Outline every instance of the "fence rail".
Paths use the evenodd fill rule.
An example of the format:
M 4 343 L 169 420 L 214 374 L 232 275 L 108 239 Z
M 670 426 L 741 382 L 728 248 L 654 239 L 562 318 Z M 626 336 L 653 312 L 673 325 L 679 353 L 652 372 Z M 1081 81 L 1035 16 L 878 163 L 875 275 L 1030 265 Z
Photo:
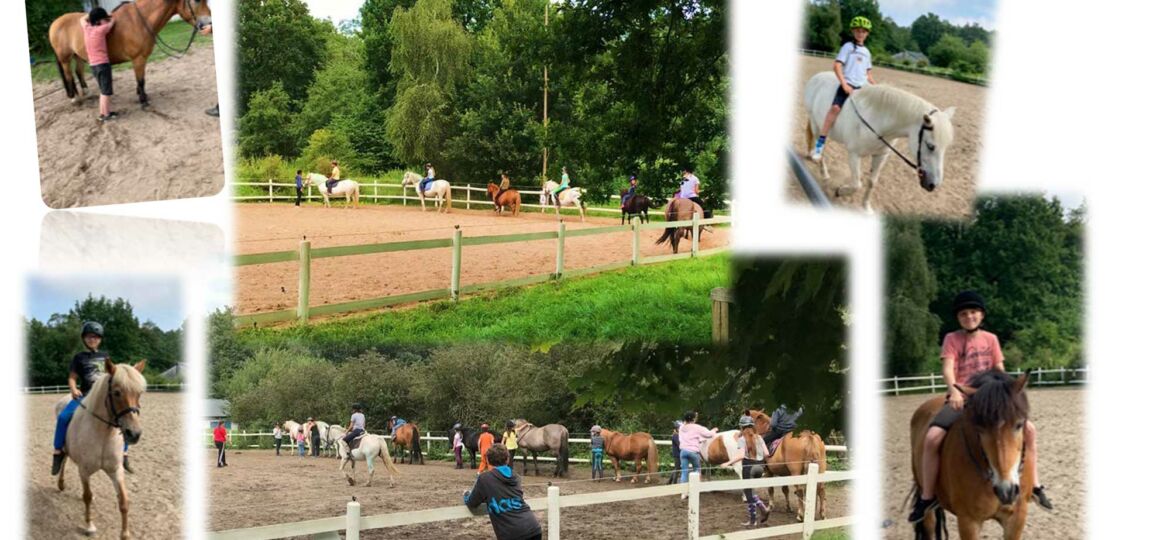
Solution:
M 804 522 L 707 536 L 699 536 L 701 494 L 706 492 L 804 485 L 806 494 L 814 494 L 820 483 L 851 481 L 856 477 L 852 471 L 819 471 L 817 463 L 811 463 L 806 475 L 742 480 L 702 481 L 699 472 L 691 473 L 688 483 L 561 496 L 559 486 L 549 486 L 546 497 L 527 500 L 532 511 L 546 511 L 548 540 L 561 540 L 561 509 L 684 494 L 688 494 L 687 540 L 711 540 L 723 538 L 758 538 L 788 534 L 800 534 L 808 540 L 816 530 L 852 526 L 853 516 L 816 520 L 816 496 L 805 497 Z M 313 538 L 343 538 L 337 531 L 344 531 L 345 540 L 358 540 L 362 530 L 366 530 L 471 518 L 483 514 L 482 510 L 474 511 L 463 505 L 377 515 L 365 517 L 361 516 L 361 504 L 357 500 L 347 503 L 345 516 L 240 529 L 210 532 L 207 537 L 212 540 L 263 540 L 307 535 Z
M 699 230 L 704 225 L 729 224 L 731 218 L 719 216 L 703 220 L 696 214 L 691 220 L 641 223 L 637 222 L 627 225 L 590 228 L 567 231 L 563 221 L 557 223 L 557 231 L 468 237 L 464 239 L 462 230 L 456 225 L 451 238 L 316 248 L 312 248 L 310 240 L 302 240 L 297 250 L 238 255 L 234 260 L 235 267 L 293 261 L 298 261 L 298 300 L 296 308 L 235 316 L 236 326 L 264 325 L 295 320 L 303 322 L 314 316 L 382 308 L 407 303 L 447 298 L 457 301 L 463 293 L 533 284 L 619 268 L 716 254 L 729 250 L 726 246 L 699 252 Z M 309 306 L 311 265 L 312 259 L 452 247 L 450 287 L 325 305 Z M 552 273 L 501 281 L 462 286 L 460 282 L 463 247 L 556 239 L 555 268 Z M 564 266 L 565 238 L 631 232 L 632 255 L 628 262 L 611 263 L 567 271 Z M 643 257 L 639 250 L 641 229 L 662 229 L 670 227 L 690 228 L 691 243 L 689 253 Z
M 27 394 L 48 394 L 67 393 L 71 390 L 68 385 L 59 385 L 55 386 L 24 387 L 23 392 Z M 177 392 L 185 390 L 185 384 L 178 383 L 176 384 L 147 384 L 147 392 Z
M 878 393 L 899 395 L 907 393 L 914 393 L 943 391 L 947 388 L 940 373 L 914 376 L 898 376 L 878 380 L 883 385 Z M 1030 372 L 1029 386 L 1079 385 L 1087 382 L 1088 368 L 1066 368 L 1062 367 L 1050 369 L 1035 369 Z M 1017 370 L 1008 373 L 1015 376 L 1020 376 L 1025 372 Z
M 969 76 L 950 70 L 943 71 L 941 67 L 936 70 L 930 70 L 898 63 L 896 62 L 874 61 L 873 65 L 886 68 L 915 73 L 923 75 L 947 79 L 985 87 L 989 85 L 986 77 L 979 77 Z M 836 54 L 827 52 L 807 49 L 799 49 L 799 53 L 803 55 L 825 58 L 836 58 Z

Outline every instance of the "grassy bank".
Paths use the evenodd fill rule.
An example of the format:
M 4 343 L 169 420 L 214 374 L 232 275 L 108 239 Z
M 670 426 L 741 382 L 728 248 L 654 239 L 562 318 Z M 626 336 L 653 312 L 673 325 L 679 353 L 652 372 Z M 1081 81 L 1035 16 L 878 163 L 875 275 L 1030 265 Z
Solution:
M 328 349 L 336 352 L 339 348 L 359 352 L 390 343 L 436 344 L 473 340 L 518 342 L 533 345 L 545 345 L 566 341 L 648 341 L 698 344 L 710 342 L 710 290 L 730 283 L 729 255 L 719 255 L 664 264 L 634 267 L 566 281 L 489 292 L 454 303 L 445 300 L 412 308 L 291 327 L 243 330 L 240 338 L 255 345 L 289 345 L 297 342 L 311 350 Z

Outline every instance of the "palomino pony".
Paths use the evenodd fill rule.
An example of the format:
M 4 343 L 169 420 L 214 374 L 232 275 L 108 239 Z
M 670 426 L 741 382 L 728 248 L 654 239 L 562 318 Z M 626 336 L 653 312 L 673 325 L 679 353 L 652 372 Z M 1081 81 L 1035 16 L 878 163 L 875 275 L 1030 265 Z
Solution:
M 445 180 L 436 179 L 430 183 L 426 192 L 424 193 L 421 186 L 422 177 L 418 174 L 411 171 L 405 171 L 402 183 L 403 186 L 414 186 L 415 190 L 419 197 L 421 207 L 424 212 L 426 211 L 426 197 L 430 197 L 435 198 L 435 203 L 436 209 L 440 212 L 444 211 L 443 205 L 445 200 L 445 211 L 450 214 L 452 199 L 452 190 L 449 182 Z
M 326 207 L 331 207 L 330 202 L 330 198 L 344 196 L 347 205 L 351 208 L 356 208 L 359 202 L 360 190 L 359 184 L 355 181 L 347 179 L 341 180 L 334 186 L 331 194 L 325 184 L 328 179 L 325 175 L 317 173 L 309 173 L 308 178 L 309 182 L 315 185 Z
M 627 216 L 631 224 L 634 218 L 638 217 L 642 223 L 649 221 L 648 211 L 652 203 L 648 197 L 641 195 L 634 195 L 625 202 L 622 206 L 622 225 L 626 222 Z M 626 189 L 621 191 L 621 195 L 623 196 L 629 191 Z
M 894 150 L 902 160 L 916 170 L 920 186 L 930 193 L 943 182 L 945 153 L 955 136 L 951 121 L 955 107 L 940 110 L 925 100 L 900 89 L 882 85 L 870 85 L 854 91 L 843 107 L 827 138 L 843 143 L 848 152 L 851 175 L 851 185 L 837 189 L 837 196 L 847 195 L 861 188 L 861 161 L 863 157 L 872 157 L 868 184 L 863 199 L 866 210 L 871 211 L 870 196 L 879 179 L 881 169 L 888 158 L 895 139 L 908 138 L 910 158 Z M 822 72 L 812 77 L 805 86 L 804 100 L 809 122 L 806 134 L 810 151 L 819 136 L 823 121 L 831 107 L 839 82 L 833 72 Z M 827 162 L 822 158 L 821 165 L 822 175 L 827 181 L 829 177 Z
M 517 216 L 520 210 L 521 200 L 519 191 L 514 188 L 510 188 L 501 192 L 500 187 L 494 183 L 489 183 L 487 187 L 487 191 L 493 202 L 495 211 L 500 214 L 506 206 L 510 211 L 513 216 Z
M 149 99 L 145 91 L 145 70 L 147 62 L 158 40 L 158 34 L 176 13 L 193 27 L 192 40 L 195 32 L 213 24 L 208 0 L 138 0 L 133 2 L 121 4 L 110 13 L 115 25 L 106 38 L 111 65 L 132 62 L 137 82 L 137 93 L 141 107 L 149 106 Z M 55 52 L 57 66 L 68 97 L 76 104 L 88 89 L 84 77 L 81 64 L 89 62 L 80 21 L 88 15 L 84 13 L 74 12 L 61 15 L 49 27 L 49 40 Z M 81 86 L 80 93 L 77 87 L 78 82 Z
M 344 472 L 344 467 L 348 462 L 351 466 L 351 471 L 355 471 L 357 460 L 364 460 L 367 465 L 368 476 L 364 487 L 371 486 L 374 469 L 374 459 L 378 457 L 385 466 L 390 477 L 390 486 L 393 487 L 393 474 L 401 473 L 393 464 L 390 459 L 390 451 L 384 438 L 367 432 L 357 439 L 357 448 L 346 452 L 340 468 L 351 486 L 355 485 L 355 481 L 350 472 Z
M 665 221 L 684 221 L 691 220 L 696 215 L 702 218 L 703 210 L 701 206 L 688 199 L 678 198 L 672 198 L 665 210 Z M 655 244 L 662 244 L 669 240 L 673 253 L 678 253 L 678 247 L 682 238 L 690 235 L 690 227 L 670 227 L 665 229 L 660 237 L 656 240 Z M 700 241 L 703 228 L 699 227 L 699 239 Z
M 953 424 L 941 446 L 936 495 L 941 506 L 916 526 L 916 538 L 930 539 L 945 535 L 945 509 L 957 517 L 960 536 L 963 540 L 978 539 L 984 521 L 994 519 L 1002 526 L 1005 539 L 1018 540 L 1023 536 L 1034 475 L 1033 468 L 1024 457 L 1024 431 L 1030 410 L 1025 390 L 1029 374 L 1014 378 L 996 369 L 977 374 L 971 386 L 955 385 L 967 398 L 961 418 Z M 944 395 L 929 400 L 918 408 L 911 419 L 911 456 L 916 490 L 919 482 L 924 440 L 932 419 L 941 408 L 947 406 Z
M 142 435 L 143 429 L 139 417 L 139 399 L 146 391 L 146 381 L 141 373 L 145 366 L 145 360 L 131 366 L 127 364 L 114 364 L 107 358 L 105 362 L 105 374 L 100 376 L 90 391 L 84 398 L 67 429 L 65 452 L 70 460 L 77 464 L 85 506 L 85 532 L 91 536 L 97 531 L 92 519 L 92 506 L 93 494 L 90 487 L 90 476 L 99 470 L 105 472 L 112 482 L 118 497 L 118 505 L 121 515 L 121 539 L 130 538 L 128 519 L 129 501 L 123 466 L 123 443 L 136 444 Z M 56 405 L 56 415 L 64 408 L 72 397 L 66 395 Z M 64 491 L 65 467 L 62 467 L 58 480 L 58 489 Z
M 537 427 L 522 419 L 515 419 L 515 426 L 518 448 L 525 450 L 522 460 L 522 472 L 526 475 L 527 467 L 527 460 L 529 455 L 533 457 L 535 474 L 539 475 L 537 452 L 550 452 L 557 457 L 554 473 L 554 477 L 568 477 L 569 452 L 568 447 L 569 432 L 563 425 L 553 424 Z
M 406 423 L 398 428 L 395 432 L 395 436 L 392 441 L 396 463 L 404 463 L 409 458 L 409 465 L 414 463 L 416 457 L 420 465 L 424 464 L 420 441 L 420 432 L 418 426 L 413 423 Z M 390 431 L 391 426 L 387 424 L 387 431 Z M 409 457 L 402 457 L 405 452 Z
M 658 471 L 658 463 L 657 448 L 652 436 L 645 432 L 637 432 L 628 435 L 618 432 L 602 429 L 601 434 L 604 440 L 604 452 L 609 455 L 615 471 L 615 481 L 620 481 L 620 460 L 633 460 L 635 472 L 631 479 L 631 483 L 636 483 L 638 474 L 642 474 L 643 463 L 646 463 L 646 474 L 644 483 L 649 483 L 651 479 Z
M 580 188 L 575 187 L 571 187 L 563 191 L 556 196 L 560 204 L 558 205 L 552 200 L 553 194 L 560 185 L 560 184 L 554 181 L 548 181 L 543 184 L 541 199 L 541 206 L 553 205 L 557 216 L 559 217 L 559 209 L 563 206 L 575 206 L 579 210 L 581 222 L 584 222 L 586 206 Z

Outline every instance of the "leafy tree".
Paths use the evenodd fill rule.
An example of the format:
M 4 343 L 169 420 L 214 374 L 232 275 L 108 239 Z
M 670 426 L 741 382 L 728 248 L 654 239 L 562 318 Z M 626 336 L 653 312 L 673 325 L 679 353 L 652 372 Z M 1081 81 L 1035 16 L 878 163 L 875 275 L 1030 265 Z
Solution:
M 246 157 L 251 157 L 267 155 L 294 156 L 296 152 L 296 137 L 293 127 L 293 115 L 291 109 L 291 99 L 284 89 L 281 83 L 277 82 L 271 88 L 253 94 L 247 111 L 240 120 L 239 153 Z
M 919 51 L 929 51 L 950 29 L 951 25 L 941 19 L 934 13 L 929 13 L 919 16 L 911 25 L 910 30 L 911 35 L 914 41 L 917 45 Z
M 951 34 L 945 34 L 932 46 L 926 51 L 933 65 L 940 67 L 951 67 L 961 62 L 968 63 L 968 52 L 967 47 L 960 38 Z
M 886 369 L 892 374 L 913 374 L 922 372 L 923 365 L 938 354 L 936 337 L 941 323 L 939 317 L 930 311 L 930 303 L 937 295 L 937 283 L 927 261 L 921 235 L 921 223 L 911 220 L 891 220 L 886 223 L 885 232 L 886 258 L 886 299 L 885 352 L 887 360 Z
M 307 91 L 307 96 L 295 120 L 297 126 L 298 146 L 303 146 L 311 134 L 317 130 L 328 126 L 335 117 L 348 114 L 353 115 L 360 114 L 364 105 L 362 99 L 353 99 L 348 96 L 360 96 L 366 93 L 369 84 L 361 64 L 362 60 L 357 38 L 338 35 L 330 36 L 328 48 L 328 58 L 316 72 Z
M 805 48 L 830 52 L 836 52 L 842 43 L 842 36 L 845 30 L 844 25 L 849 23 L 843 22 L 840 6 L 835 0 L 815 0 L 806 5 L 805 18 L 806 23 L 804 34 Z
M 302 153 L 301 161 L 304 168 L 309 171 L 325 173 L 331 171 L 331 161 L 336 160 L 348 171 L 344 176 L 348 177 L 355 173 L 360 172 L 362 168 L 355 158 L 356 155 L 347 137 L 342 133 L 326 129 L 319 129 L 310 136 L 308 145 Z
M 362 51 L 365 70 L 368 74 L 370 85 L 376 96 L 381 107 L 388 108 L 392 105 L 398 78 L 391 68 L 391 61 L 396 52 L 394 46 L 394 39 L 390 32 L 390 23 L 400 8 L 410 8 L 415 4 L 415 0 L 366 0 L 359 11 L 362 22 Z
M 49 27 L 55 19 L 66 13 L 80 11 L 80 4 L 75 0 L 37 0 L 25 2 L 26 23 L 30 51 L 35 54 L 51 54 L 52 50 L 49 40 Z
M 329 22 L 314 19 L 309 13 L 306 4 L 301 0 L 240 0 L 237 5 L 239 24 L 237 30 L 238 71 L 237 76 L 238 102 L 244 105 L 239 112 L 244 116 L 252 106 L 253 94 L 270 89 L 279 84 L 295 104 L 306 97 L 312 74 L 326 58 L 326 38 L 335 31 Z M 241 139 L 250 133 L 241 124 Z
M 210 393 L 213 398 L 225 398 L 227 394 L 226 384 L 232 374 L 251 357 L 251 352 L 238 340 L 231 311 L 227 307 L 215 311 L 208 316 L 208 371 L 211 375 Z

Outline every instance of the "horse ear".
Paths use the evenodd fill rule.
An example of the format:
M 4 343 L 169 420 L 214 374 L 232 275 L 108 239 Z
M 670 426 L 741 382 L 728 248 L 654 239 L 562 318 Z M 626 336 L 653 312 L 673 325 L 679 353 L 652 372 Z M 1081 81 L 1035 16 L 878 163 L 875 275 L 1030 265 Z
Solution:
M 923 115 L 923 122 L 924 126 L 929 128 L 933 126 L 933 123 L 931 119 L 931 115 L 928 113 Z
M 114 375 L 116 371 L 116 364 L 113 363 L 109 357 L 106 357 L 104 366 L 106 373 L 110 375 Z
M 1029 381 L 1030 377 L 1031 370 L 1027 370 L 1026 372 L 1016 379 L 1013 385 L 1013 393 L 1018 393 L 1023 391 L 1026 387 Z
M 969 397 L 975 394 L 977 389 L 969 386 L 959 384 L 955 384 L 954 387 L 961 392 L 965 396 Z
M 954 118 L 953 117 L 953 116 L 956 110 L 956 106 L 951 106 L 942 111 L 943 115 L 948 119 Z
M 143 372 L 146 365 L 146 359 L 142 359 L 142 360 L 134 365 L 134 369 L 141 373 Z

